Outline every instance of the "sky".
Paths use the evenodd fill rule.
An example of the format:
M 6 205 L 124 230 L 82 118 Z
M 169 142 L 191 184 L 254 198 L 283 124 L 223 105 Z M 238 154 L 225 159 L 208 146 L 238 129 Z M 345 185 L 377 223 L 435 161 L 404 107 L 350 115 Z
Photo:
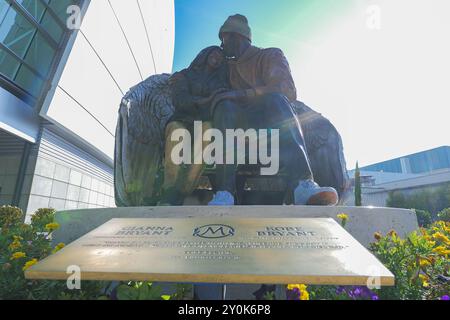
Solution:
M 299 99 L 331 120 L 342 136 L 348 169 L 354 168 L 357 160 L 363 166 L 450 144 L 450 43 L 449 39 L 450 23 L 450 1 L 445 0 L 215 0 L 175 0 L 175 53 L 173 70 L 177 71 L 187 67 L 202 48 L 212 45 L 219 45 L 218 30 L 229 15 L 239 13 L 247 16 L 253 32 L 253 44 L 261 48 L 274 47 L 281 48 L 288 59 L 299 94 Z

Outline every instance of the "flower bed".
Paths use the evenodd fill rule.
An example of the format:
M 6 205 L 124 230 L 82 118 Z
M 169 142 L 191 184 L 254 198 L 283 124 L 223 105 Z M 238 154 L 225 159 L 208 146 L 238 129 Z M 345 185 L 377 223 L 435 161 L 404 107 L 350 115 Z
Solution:
M 366 287 L 348 287 L 314 286 L 309 287 L 299 286 L 302 290 L 298 290 L 292 285 L 287 287 L 288 298 L 293 296 L 300 300 L 307 295 L 300 293 L 307 291 L 311 299 L 356 300 L 376 300 L 380 299 L 393 300 L 449 300 L 450 290 L 450 262 L 449 258 L 450 252 L 450 222 L 437 221 L 428 228 L 421 228 L 417 231 L 412 233 L 405 239 L 401 239 L 394 230 L 385 235 L 378 233 L 374 234 L 374 241 L 369 248 L 381 262 L 395 275 L 396 283 L 395 287 L 385 287 L 378 290 L 371 290 Z M 349 217 L 341 213 L 338 217 L 344 227 Z
M 180 284 L 172 296 L 162 294 L 161 288 L 146 282 L 131 282 L 116 284 L 108 282 L 87 281 L 82 283 L 82 290 L 69 290 L 65 281 L 46 281 L 28 280 L 24 278 L 24 271 L 49 255 L 55 253 L 64 247 L 63 242 L 52 248 L 50 239 L 51 235 L 59 226 L 54 220 L 54 209 L 41 209 L 36 212 L 30 224 L 25 224 L 23 212 L 17 208 L 0 206 L 0 299 L 85 299 L 154 300 L 185 299 L 192 287 Z M 392 271 L 396 278 L 396 286 L 371 290 L 365 287 L 308 286 L 301 284 L 292 284 L 286 287 L 287 300 L 350 300 L 407 299 L 448 300 L 450 292 L 450 265 L 449 261 L 450 249 L 450 222 L 439 221 L 426 228 L 422 228 L 411 234 L 405 239 L 401 239 L 394 230 L 385 235 L 375 234 L 370 249 L 386 267 Z M 349 219 L 347 215 L 341 214 L 337 216 L 344 228 Z M 265 299 L 276 299 L 274 292 L 265 294 Z

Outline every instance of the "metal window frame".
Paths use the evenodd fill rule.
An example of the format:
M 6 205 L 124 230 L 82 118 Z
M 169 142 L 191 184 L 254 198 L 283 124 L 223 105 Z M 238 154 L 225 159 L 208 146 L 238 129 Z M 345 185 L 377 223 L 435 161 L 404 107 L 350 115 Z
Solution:
M 67 27 L 63 22 L 56 12 L 55 12 L 53 8 L 51 8 L 49 4 L 43 0 L 36 0 L 38 1 L 43 5 L 52 17 L 57 23 L 64 31 L 65 34 Z
M 21 64 L 26 66 L 26 67 L 32 71 L 32 73 L 42 80 L 47 80 L 47 77 L 42 74 L 27 62 L 13 51 L 7 47 L 7 46 L 0 42 L 0 48 L 4 50 Z
M 18 98 L 23 101 L 31 107 L 35 105 L 37 101 L 36 97 L 32 96 L 29 92 L 25 90 L 9 79 L 2 74 L 0 74 L 0 86 Z
M 0 41 L 0 47 L 20 63 L 30 70 L 33 74 L 44 82 L 41 91 L 37 97 L 33 95 L 25 89 L 20 86 L 13 80 L 1 74 L 0 75 L 0 86 L 13 94 L 20 99 L 27 103 L 31 107 L 40 109 L 39 104 L 45 100 L 45 94 L 49 89 L 52 78 L 57 67 L 57 63 L 61 58 L 61 50 L 66 44 L 73 31 L 67 30 L 66 26 L 62 22 L 54 10 L 43 0 L 34 0 L 42 3 L 49 13 L 62 28 L 64 34 L 59 43 L 56 42 L 51 36 L 29 12 L 19 3 L 15 0 L 5 0 L 14 9 L 31 23 L 36 29 L 44 38 L 55 51 L 55 55 L 52 62 L 47 76 L 43 75 L 27 62 L 2 43 Z M 85 2 L 84 1 L 80 1 L 81 5 Z
M 26 11 L 28 10 L 15 0 L 6 0 L 13 8 L 14 9 L 32 24 L 44 38 L 55 51 L 58 50 L 60 46 L 45 29 L 28 11 Z

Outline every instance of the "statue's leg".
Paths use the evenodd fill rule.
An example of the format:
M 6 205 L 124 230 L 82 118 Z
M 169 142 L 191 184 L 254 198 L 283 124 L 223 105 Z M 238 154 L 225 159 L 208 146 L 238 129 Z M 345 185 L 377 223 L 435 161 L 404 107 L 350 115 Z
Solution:
M 233 101 L 225 100 L 215 106 L 213 118 L 213 128 L 218 129 L 222 133 L 223 137 L 226 137 L 226 129 L 236 129 L 238 121 L 239 108 Z M 216 164 L 216 179 L 217 191 L 226 191 L 234 195 L 236 190 L 236 176 L 237 164 Z M 224 142 L 224 148 L 223 153 L 225 159 L 226 157 L 226 145 Z
M 301 127 L 292 107 L 286 97 L 280 94 L 269 94 L 257 99 L 250 107 L 248 112 L 253 112 L 255 114 L 262 114 L 264 119 L 263 122 L 269 128 L 280 130 L 280 162 L 286 166 L 288 173 L 288 182 L 291 187 L 295 187 L 294 194 L 295 204 L 300 205 L 336 205 L 338 202 L 338 195 L 335 189 L 331 187 L 321 187 L 314 181 L 312 172 Z M 254 118 L 250 116 L 249 119 Z
M 289 182 L 294 184 L 301 180 L 313 179 L 313 176 L 307 153 L 304 139 L 301 127 L 299 122 L 287 98 L 280 94 L 268 94 L 252 100 L 247 111 L 247 118 L 252 127 L 257 127 L 261 129 L 278 129 L 280 134 L 280 164 L 287 168 L 290 178 Z
M 187 172 L 185 176 L 185 181 L 179 181 L 182 186 L 180 190 L 182 195 L 185 197 L 190 195 L 194 191 L 198 184 L 202 174 L 204 166 L 203 164 L 192 164 L 187 167 Z M 203 133 L 212 128 L 212 124 L 210 122 L 203 122 L 202 125 Z M 209 143 L 202 140 L 203 137 L 199 137 L 202 141 L 202 150 L 197 150 L 201 153 L 201 157 L 203 160 L 203 151 Z M 193 151 L 193 158 L 194 160 L 196 155 Z
M 172 141 L 171 137 L 174 131 L 180 129 L 186 129 L 186 126 L 181 122 L 174 121 L 169 123 L 166 128 L 165 135 L 165 147 L 164 170 L 164 182 L 162 188 L 163 192 L 162 197 L 160 203 L 164 205 L 181 205 L 183 200 L 181 194 L 181 185 L 179 184 L 180 178 L 183 174 L 182 170 L 183 166 L 178 165 L 174 163 L 171 158 L 172 151 L 175 146 L 180 143 L 177 141 Z

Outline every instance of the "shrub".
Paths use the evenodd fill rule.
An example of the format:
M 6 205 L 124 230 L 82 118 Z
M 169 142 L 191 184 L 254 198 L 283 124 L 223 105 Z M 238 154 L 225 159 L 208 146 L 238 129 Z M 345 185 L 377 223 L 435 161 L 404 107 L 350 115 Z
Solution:
M 394 230 L 384 236 L 379 233 L 375 233 L 375 242 L 371 244 L 370 249 L 387 268 L 395 275 L 396 281 L 395 287 L 385 287 L 379 290 L 370 290 L 366 287 L 358 286 L 315 286 L 291 285 L 287 287 L 287 298 L 293 300 L 301 300 L 303 289 L 311 300 L 368 300 L 389 299 L 406 300 L 410 299 L 447 300 L 450 293 L 450 283 L 449 279 L 450 271 L 449 257 L 450 253 L 450 222 L 439 221 L 426 228 L 422 228 L 410 234 L 406 239 L 401 239 Z M 342 221 L 348 221 L 346 215 L 342 214 L 338 216 Z
M 393 272 L 396 278 L 396 286 L 391 288 L 384 288 L 379 291 L 379 295 L 381 299 L 399 299 L 404 300 L 409 299 L 420 300 L 424 299 L 431 300 L 438 299 L 450 293 L 450 285 L 448 281 L 449 274 L 450 236 L 450 223 L 439 221 L 430 226 L 428 229 L 422 228 L 418 231 L 412 233 L 406 239 L 402 239 L 393 231 L 384 237 L 376 236 L 378 240 L 371 245 L 371 249 L 374 253 L 385 266 Z
M 445 209 L 438 213 L 438 216 L 439 220 L 447 222 L 450 222 L 450 208 L 446 208 L 448 209 Z
M 0 300 L 9 299 L 58 300 L 56 299 L 71 300 L 84 299 L 88 300 L 107 299 L 134 299 L 153 300 L 184 299 L 189 292 L 189 286 L 183 285 L 177 285 L 175 294 L 171 296 L 161 296 L 161 288 L 146 282 L 129 282 L 116 284 L 112 282 L 82 281 L 80 290 L 68 290 L 66 281 L 30 280 L 24 279 L 24 271 L 48 256 L 62 249 L 65 245 L 61 243 L 53 248 L 51 244 L 51 235 L 59 226 L 55 221 L 55 209 L 39 209 L 33 216 L 30 224 L 24 224 L 24 214 L 19 208 L 9 207 L 0 207 Z
M 84 282 L 81 290 L 69 290 L 65 281 L 42 281 L 28 280 L 24 278 L 24 271 L 29 268 L 40 260 L 61 249 L 64 245 L 60 244 L 53 249 L 50 238 L 52 232 L 59 227 L 54 221 L 54 211 L 51 209 L 40 209 L 33 218 L 31 225 L 23 223 L 24 217 L 23 213 L 20 209 L 12 207 L 0 207 L 0 215 L 2 230 L 0 234 L 0 299 L 95 299 L 101 295 L 104 284 L 97 282 Z
M 31 221 L 32 225 L 39 229 L 44 230 L 46 225 L 51 224 L 49 223 L 54 223 L 54 220 L 56 211 L 53 209 L 38 209 L 34 215 L 32 216 Z
M 416 209 L 415 212 L 417 217 L 418 223 L 420 227 L 425 227 L 425 228 L 430 226 L 432 222 L 432 216 L 430 212 L 424 210 L 420 210 Z
M 390 192 L 388 197 L 387 204 L 388 207 L 392 207 L 410 209 L 412 208 L 427 211 L 431 213 L 435 221 L 438 212 L 446 208 L 450 207 L 450 183 L 447 184 L 442 186 L 434 189 L 430 188 L 423 190 L 418 191 L 412 194 L 406 195 L 399 191 Z
M 0 208 L 0 228 L 3 230 L 7 229 L 6 230 L 10 227 L 15 225 L 18 224 L 24 220 L 24 215 L 21 209 L 15 207 L 7 206 L 3 206 L 1 207 Z

